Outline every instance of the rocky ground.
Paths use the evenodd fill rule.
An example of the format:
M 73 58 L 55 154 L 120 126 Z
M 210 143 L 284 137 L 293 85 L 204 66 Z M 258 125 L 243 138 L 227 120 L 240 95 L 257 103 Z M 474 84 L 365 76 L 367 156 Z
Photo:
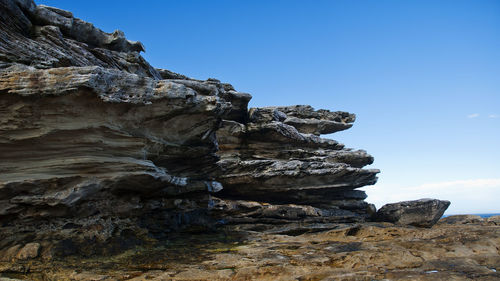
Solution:
M 474 216 L 453 216 L 441 220 L 431 228 L 406 227 L 385 223 L 339 224 L 337 228 L 327 231 L 291 235 L 275 234 L 228 229 L 204 234 L 180 235 L 150 247 L 138 247 L 118 255 L 103 257 L 96 256 L 85 258 L 78 256 L 50 260 L 39 257 L 28 261 L 17 258 L 0 264 L 0 280 L 18 279 L 25 280 L 500 280 L 500 228 L 500 216 L 484 219 Z

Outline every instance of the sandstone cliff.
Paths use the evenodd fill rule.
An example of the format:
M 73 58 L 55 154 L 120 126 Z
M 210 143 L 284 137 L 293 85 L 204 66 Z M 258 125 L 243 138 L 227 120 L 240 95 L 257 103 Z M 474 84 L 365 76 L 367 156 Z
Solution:
M 150 240 L 167 237 L 170 231 L 208 229 L 226 225 L 272 232 L 298 231 L 302 228 L 331 228 L 333 223 L 363 221 L 375 211 L 365 200 L 366 194 L 356 188 L 375 183 L 378 170 L 362 168 L 374 159 L 364 151 L 347 149 L 341 143 L 318 136 L 350 128 L 355 119 L 354 114 L 313 109 L 309 106 L 268 107 L 247 109 L 251 95 L 237 91 L 230 85 L 214 79 L 197 80 L 166 70 L 153 68 L 139 53 L 145 50 L 141 43 L 127 40 L 122 32 L 105 33 L 90 23 L 73 17 L 70 12 L 24 0 L 0 0 L 0 250 L 19 249 L 28 243 L 37 243 L 43 256 L 116 252 Z

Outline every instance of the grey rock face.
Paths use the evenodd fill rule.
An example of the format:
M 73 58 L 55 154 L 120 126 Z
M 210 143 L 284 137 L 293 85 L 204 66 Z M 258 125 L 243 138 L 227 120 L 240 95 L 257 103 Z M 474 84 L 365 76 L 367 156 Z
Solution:
M 0 137 L 0 164 L 2 184 L 0 188 L 9 194 L 9 204 L 64 205 L 69 207 L 95 193 L 124 190 L 148 193 L 155 191 L 165 194 L 179 194 L 207 190 L 205 182 L 210 182 L 210 171 L 217 168 L 215 164 L 217 144 L 213 135 L 217 128 L 220 116 L 230 107 L 229 103 L 214 95 L 203 95 L 183 85 L 164 80 L 156 80 L 111 69 L 96 67 L 73 67 L 44 70 L 10 67 L 0 75 L 1 102 L 5 110 L 1 110 Z M 57 186 L 49 193 L 42 187 L 49 179 Z M 175 166 L 167 164 L 159 165 L 154 163 L 175 162 Z M 9 207 L 10 213 L 20 211 L 14 207 Z M 134 177 L 133 184 L 128 184 Z M 31 189 L 38 190 L 33 194 Z
M 98 66 L 126 71 L 132 73 L 157 79 L 162 78 L 157 70 L 150 66 L 140 54 L 144 49 L 141 43 L 127 40 L 122 32 L 118 30 L 112 33 L 106 33 L 89 23 L 73 17 L 72 13 L 55 8 L 42 5 L 36 6 L 34 2 L 30 0 L 21 1 L 5 0 L 0 0 L 0 68 L 18 63 L 44 69 L 73 66 Z
M 232 85 L 214 79 L 198 80 L 167 70 L 152 68 L 141 56 L 142 44 L 127 40 L 122 32 L 107 33 L 73 16 L 70 12 L 24 0 L 0 0 L 0 255 L 10 260 L 75 254 L 88 255 L 108 253 L 167 236 L 170 231 L 200 227 L 211 228 L 221 225 L 269 225 L 291 230 L 287 225 L 319 228 L 339 222 L 362 221 L 371 215 L 365 192 L 355 189 L 376 183 L 378 170 L 362 168 L 374 159 L 364 151 L 347 149 L 341 143 L 318 136 L 350 128 L 355 119 L 354 114 L 315 109 L 304 105 L 247 109 L 252 95 L 236 91 Z
M 284 107 L 278 107 L 277 109 L 286 114 L 287 117 L 284 121 L 284 123 L 296 127 L 301 133 L 305 133 L 318 135 L 323 134 L 328 134 L 348 129 L 352 126 L 355 119 L 355 115 L 347 112 L 343 112 L 339 111 L 335 112 L 331 112 L 327 110 L 315 110 L 310 106 L 298 105 L 300 106 Z
M 376 219 L 379 221 L 391 222 L 400 225 L 411 225 L 421 227 L 432 227 L 442 216 L 450 204 L 449 201 L 433 199 L 421 199 L 419 200 L 398 202 L 385 205 L 376 212 Z
M 245 219 L 226 220 L 230 223 L 247 221 L 254 223 L 269 221 L 287 223 L 291 220 L 306 222 L 338 222 L 361 221 L 372 215 L 368 203 L 364 202 L 367 194 L 355 188 L 376 183 L 378 170 L 374 169 L 362 169 L 362 167 L 373 162 L 373 158 L 364 151 L 347 149 L 341 144 L 333 140 L 319 138 L 318 133 L 331 133 L 337 130 L 348 128 L 354 120 L 354 115 L 343 112 L 332 112 L 325 110 L 316 111 L 309 106 L 250 108 L 247 117 L 237 117 L 232 120 L 225 119 L 217 133 L 221 160 L 218 162 L 224 173 L 216 179 L 223 184 L 224 188 L 216 197 L 223 199 L 230 199 L 234 203 L 219 204 L 221 210 L 234 210 L 235 202 L 250 200 L 270 204 L 258 209 L 259 215 L 252 218 L 246 215 Z M 285 206 L 295 209 L 302 208 L 315 211 L 305 212 L 299 217 L 267 217 L 271 209 L 278 213 L 284 210 Z

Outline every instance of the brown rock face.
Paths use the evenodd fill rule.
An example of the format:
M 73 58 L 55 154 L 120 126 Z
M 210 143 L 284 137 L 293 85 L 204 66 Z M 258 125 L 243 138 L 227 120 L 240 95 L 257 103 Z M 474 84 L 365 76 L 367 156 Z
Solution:
M 40 244 L 36 243 L 28 243 L 19 251 L 16 257 L 18 259 L 23 260 L 32 259 L 38 257 L 39 254 Z

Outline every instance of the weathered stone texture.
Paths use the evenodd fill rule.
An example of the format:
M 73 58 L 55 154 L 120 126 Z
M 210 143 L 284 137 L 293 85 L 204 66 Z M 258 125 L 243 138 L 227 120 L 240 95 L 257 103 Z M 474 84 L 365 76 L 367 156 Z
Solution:
M 376 214 L 376 220 L 394 223 L 400 225 L 409 225 L 421 227 L 432 227 L 443 215 L 450 204 L 450 202 L 445 200 L 429 199 L 419 199 L 421 200 L 405 201 L 396 203 L 386 204 L 379 209 Z
M 315 109 L 304 105 L 247 109 L 252 95 L 236 91 L 233 86 L 215 79 L 197 80 L 168 70 L 152 68 L 139 53 L 145 50 L 141 43 L 127 40 L 121 31 L 107 33 L 61 9 L 36 4 L 29 0 L 0 0 L 0 249 L 12 249 L 9 260 L 77 254 L 85 255 L 113 253 L 155 239 L 165 238 L 170 231 L 209 229 L 225 225 L 258 226 L 261 231 L 287 232 L 299 228 L 331 228 L 335 222 L 363 221 L 371 215 L 370 205 L 365 202 L 366 194 L 356 188 L 376 183 L 378 170 L 362 168 L 374 161 L 365 151 L 348 149 L 339 143 L 318 136 L 350 128 L 355 120 L 354 114 Z
M 215 196 L 238 200 L 252 200 L 276 205 L 275 209 L 265 207 L 266 212 L 259 213 L 258 217 L 267 220 L 268 214 L 281 211 L 286 213 L 283 206 L 294 208 L 313 208 L 314 212 L 303 212 L 302 216 L 289 217 L 283 214 L 282 224 L 288 220 L 339 222 L 364 220 L 367 216 L 367 203 L 363 201 L 366 197 L 365 192 L 354 189 L 362 186 L 375 184 L 378 170 L 361 168 L 373 162 L 373 158 L 364 151 L 347 149 L 341 144 L 333 140 L 319 138 L 319 133 L 329 133 L 350 127 L 355 118 L 353 114 L 323 110 L 316 111 L 310 106 L 281 107 L 251 108 L 246 118 L 225 119 L 217 133 L 221 159 L 219 163 L 225 173 L 216 179 L 223 184 L 224 189 Z M 258 221 L 258 219 L 248 219 L 248 223 Z M 287 124 L 287 120 L 294 120 L 293 125 Z M 238 224 L 245 220 L 237 219 Z M 227 205 L 234 207 L 234 203 Z M 239 120 L 249 120 L 244 122 Z

